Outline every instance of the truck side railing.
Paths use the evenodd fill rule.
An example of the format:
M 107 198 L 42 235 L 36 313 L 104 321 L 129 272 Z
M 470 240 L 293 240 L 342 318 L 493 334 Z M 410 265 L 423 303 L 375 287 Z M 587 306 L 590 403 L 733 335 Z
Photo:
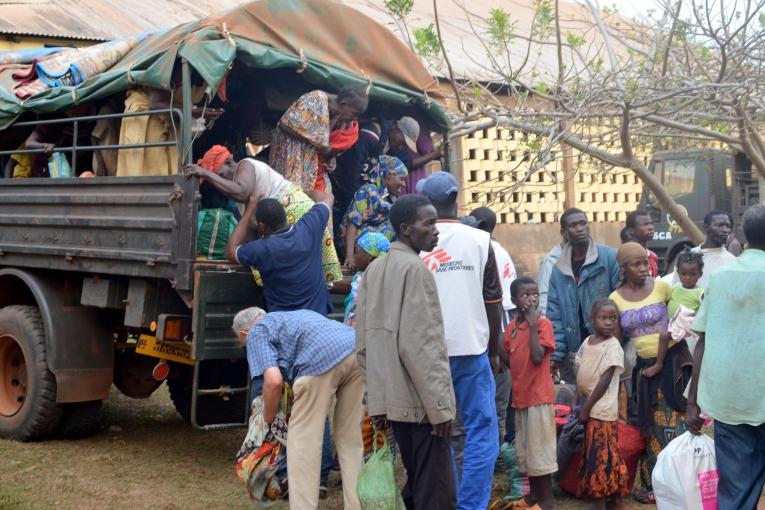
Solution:
M 98 121 L 104 119 L 119 119 L 155 115 L 170 115 L 178 120 L 178 125 L 183 126 L 183 116 L 181 110 L 176 108 L 150 110 L 143 112 L 135 112 L 94 115 L 66 118 L 17 122 L 13 127 L 34 127 L 42 125 L 73 124 L 72 146 L 55 147 L 52 152 L 70 153 L 72 157 L 71 165 L 73 169 L 77 167 L 78 152 L 101 150 L 119 150 L 143 148 L 177 146 L 183 164 L 186 160 L 186 148 L 183 143 L 183 138 L 168 141 L 125 144 L 83 145 L 77 145 L 80 127 L 80 123 Z M 16 154 L 38 154 L 45 153 L 45 149 L 17 149 L 0 151 L 0 156 L 8 156 Z

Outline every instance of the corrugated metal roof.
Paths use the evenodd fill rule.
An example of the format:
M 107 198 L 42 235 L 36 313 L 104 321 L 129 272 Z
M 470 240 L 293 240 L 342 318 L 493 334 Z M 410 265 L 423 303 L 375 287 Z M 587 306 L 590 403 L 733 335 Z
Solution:
M 169 28 L 213 14 L 220 14 L 250 0 L 0 0 L 0 33 L 100 41 Z M 457 79 L 504 83 L 504 79 L 489 63 L 483 39 L 486 28 L 485 20 L 493 8 L 503 9 L 509 12 L 519 38 L 508 48 L 511 64 L 516 69 L 526 58 L 527 43 L 521 37 L 529 37 L 534 16 L 534 0 L 439 0 L 439 13 L 444 41 Z M 583 22 L 591 16 L 585 7 L 571 2 L 561 1 L 560 6 L 562 31 L 585 35 L 590 43 L 583 52 L 591 57 L 603 51 L 602 39 L 591 23 Z M 547 44 L 532 44 L 525 76 L 540 81 L 552 80 L 557 74 L 557 60 L 556 47 L 551 42 Z M 355 8 L 384 25 L 406 43 L 407 41 L 402 28 L 386 10 L 384 0 L 339 0 L 345 4 Z M 434 21 L 433 2 L 429 0 L 415 0 L 413 10 L 406 22 L 410 30 L 426 26 Z M 445 68 L 430 69 L 435 76 L 445 76 Z M 576 67 L 577 63 L 569 60 L 568 64 Z
M 0 34 L 9 34 L 87 40 L 102 41 L 145 32 L 151 32 L 172 27 L 202 18 L 210 14 L 223 12 L 242 4 L 248 0 L 25 0 L 9 0 L 0 3 Z

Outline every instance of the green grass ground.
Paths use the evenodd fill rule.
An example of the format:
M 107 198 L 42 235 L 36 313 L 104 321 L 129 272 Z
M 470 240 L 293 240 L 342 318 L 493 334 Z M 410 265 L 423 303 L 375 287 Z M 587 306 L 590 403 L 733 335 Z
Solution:
M 48 510 L 113 509 L 192 510 L 243 509 L 254 508 L 234 472 L 234 458 L 245 434 L 245 429 L 209 432 L 195 430 L 183 423 L 176 413 L 168 397 L 166 388 L 162 387 L 150 399 L 139 401 L 126 398 L 115 391 L 104 407 L 104 426 L 98 434 L 85 440 L 28 443 L 0 440 L 0 510 Z M 330 482 L 330 497 L 321 504 L 321 510 L 342 508 L 342 496 L 338 473 L 333 472 Z M 582 503 L 572 498 L 559 498 L 560 509 L 575 509 L 583 507 Z M 494 494 L 500 498 L 507 486 L 502 477 L 497 475 Z M 273 509 L 285 510 L 289 505 L 279 502 Z M 653 508 L 633 504 L 631 508 Z

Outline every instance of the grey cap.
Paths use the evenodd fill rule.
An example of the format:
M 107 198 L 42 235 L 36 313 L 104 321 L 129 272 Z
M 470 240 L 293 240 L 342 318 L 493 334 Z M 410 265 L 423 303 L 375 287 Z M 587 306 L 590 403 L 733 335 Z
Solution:
M 397 121 L 396 126 L 401 130 L 406 144 L 411 151 L 417 153 L 417 147 L 416 143 L 420 133 L 420 127 L 418 122 L 413 117 L 404 116 Z

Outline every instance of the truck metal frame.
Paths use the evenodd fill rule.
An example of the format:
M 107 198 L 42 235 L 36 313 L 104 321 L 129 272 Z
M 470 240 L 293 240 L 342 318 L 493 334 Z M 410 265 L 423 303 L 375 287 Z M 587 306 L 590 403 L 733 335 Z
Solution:
M 181 175 L 158 177 L 128 177 L 0 179 L 0 435 L 25 440 L 45 437 L 52 433 L 85 435 L 113 382 L 128 396 L 145 397 L 164 382 L 152 376 L 157 365 L 167 364 L 170 368 L 167 380 L 173 400 L 181 416 L 195 426 L 207 429 L 246 425 L 249 414 L 249 379 L 244 352 L 230 328 L 233 315 L 242 308 L 262 303 L 250 271 L 224 261 L 196 261 L 197 216 L 200 206 L 199 180 Z M 73 166 L 82 150 L 124 149 L 178 145 L 182 165 L 190 159 L 191 133 L 190 75 L 187 63 L 182 62 L 183 109 L 166 109 L 135 113 L 17 122 L 15 127 L 71 123 L 76 134 L 82 122 L 139 115 L 170 115 L 179 122 L 181 135 L 178 141 L 106 146 L 76 145 L 54 149 L 71 155 Z M 150 339 L 157 352 L 138 356 L 136 347 L 142 339 Z M 185 352 L 188 360 L 174 361 L 162 351 Z M 38 153 L 42 150 L 4 150 L 0 155 Z M 179 339 L 168 334 L 171 326 L 184 334 Z
M 686 210 L 689 216 L 697 225 L 702 226 L 704 215 L 711 210 L 718 209 L 729 213 L 734 223 L 734 235 L 743 246 L 745 240 L 741 228 L 741 220 L 743 213 L 748 206 L 759 202 L 759 188 L 750 163 L 743 153 L 734 154 L 726 151 L 711 149 L 694 149 L 681 151 L 665 151 L 654 154 L 649 167 L 673 196 L 677 203 Z M 648 247 L 659 255 L 665 264 L 665 272 L 672 271 L 674 258 L 683 248 L 693 244 L 679 226 L 655 200 L 649 190 L 645 187 L 639 208 L 649 212 L 654 222 L 655 228 L 654 240 L 648 243 Z

